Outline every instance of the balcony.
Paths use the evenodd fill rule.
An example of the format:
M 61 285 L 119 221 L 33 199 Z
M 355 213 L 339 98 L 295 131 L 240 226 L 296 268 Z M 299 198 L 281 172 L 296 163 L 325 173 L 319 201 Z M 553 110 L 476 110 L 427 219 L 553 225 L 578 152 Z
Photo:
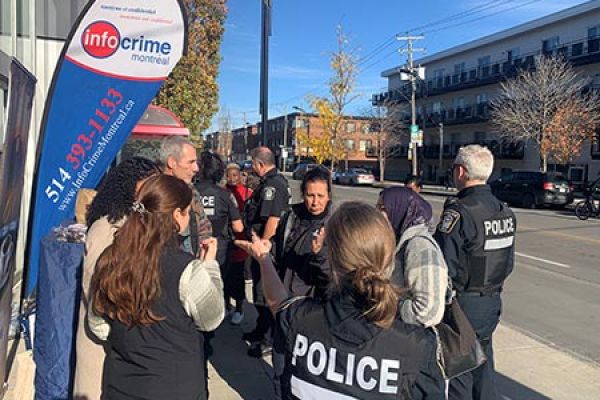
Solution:
M 443 123 L 448 126 L 485 122 L 489 120 L 490 116 L 490 108 L 488 103 L 484 102 L 476 105 L 468 105 L 463 107 L 446 109 L 441 110 L 438 112 L 426 114 L 425 127 L 436 127 L 439 123 Z M 424 118 L 420 113 L 417 119 L 421 125 Z
M 464 143 L 460 144 L 452 143 L 443 145 L 442 159 L 451 159 L 455 158 L 460 147 L 470 144 L 479 144 L 488 147 L 496 159 L 511 160 L 520 160 L 524 158 L 524 142 L 504 142 L 493 139 L 489 140 L 475 141 L 471 143 Z M 422 158 L 431 160 L 439 159 L 440 151 L 440 146 L 438 144 L 424 146 L 422 152 Z
M 489 64 L 465 71 L 441 76 L 437 76 L 418 82 L 416 94 L 418 98 L 443 94 L 496 83 L 515 76 L 522 70 L 531 70 L 535 68 L 535 57 L 540 54 L 565 57 L 572 65 L 577 66 L 600 62 L 600 38 L 585 38 L 561 44 L 556 49 L 542 49 L 516 58 L 493 61 Z M 410 86 L 406 85 L 401 88 L 379 94 L 373 95 L 372 100 L 373 105 L 382 105 L 382 98 L 394 100 L 400 102 L 408 102 L 410 98 Z

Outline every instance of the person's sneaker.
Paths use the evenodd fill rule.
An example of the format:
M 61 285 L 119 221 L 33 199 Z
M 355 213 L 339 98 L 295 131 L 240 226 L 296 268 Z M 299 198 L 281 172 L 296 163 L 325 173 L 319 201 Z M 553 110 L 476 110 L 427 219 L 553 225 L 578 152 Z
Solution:
M 272 346 L 268 343 L 264 341 L 260 341 L 262 342 L 257 342 L 252 344 L 247 353 L 249 357 L 259 358 L 272 352 Z
M 231 324 L 235 325 L 239 325 L 243 320 L 244 319 L 244 315 L 243 312 L 237 311 L 236 311 L 232 314 L 231 319 Z

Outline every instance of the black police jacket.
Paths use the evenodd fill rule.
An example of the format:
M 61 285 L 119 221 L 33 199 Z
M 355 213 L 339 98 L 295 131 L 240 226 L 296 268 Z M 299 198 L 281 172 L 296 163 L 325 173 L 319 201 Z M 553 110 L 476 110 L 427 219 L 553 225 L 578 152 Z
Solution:
M 514 243 L 517 224 L 515 215 L 510 208 L 496 198 L 488 185 L 478 185 L 461 190 L 456 199 L 448 200 L 434 236 L 443 251 L 455 289 L 459 292 L 470 292 L 482 294 L 493 294 L 501 291 L 504 281 L 514 269 Z
M 327 207 L 324 212 L 319 215 L 312 215 L 307 209 L 303 202 L 293 205 L 284 215 L 280 221 L 274 240 L 275 250 L 275 263 L 286 290 L 293 296 L 311 295 L 324 298 L 330 281 L 330 268 L 327 258 L 327 245 L 326 240 L 318 254 L 312 253 L 312 242 L 315 234 L 325 225 L 331 214 L 331 202 Z
M 258 235 L 262 236 L 267 219 L 272 216 L 280 218 L 289 206 L 290 193 L 288 184 L 286 178 L 279 174 L 276 168 L 272 168 L 266 175 L 262 177 L 259 185 L 253 193 L 251 198 L 247 202 L 245 210 L 245 225 L 247 229 L 253 229 Z
M 343 395 L 358 399 L 411 399 L 415 389 L 416 376 L 425 363 L 434 356 L 434 339 L 424 328 L 404 323 L 398 319 L 387 330 L 365 320 L 360 310 L 349 295 L 335 295 L 325 302 L 307 298 L 298 298 L 277 314 L 278 324 L 274 352 L 284 354 L 283 373 L 280 379 L 283 399 L 328 399 Z
M 218 239 L 222 241 L 231 240 L 232 236 L 229 228 L 232 220 L 237 220 L 241 219 L 241 215 L 237 206 L 237 202 L 233 194 L 224 188 L 212 182 L 201 180 L 196 183 L 195 186 L 200 196 L 200 200 L 205 212 L 213 227 L 213 235 Z

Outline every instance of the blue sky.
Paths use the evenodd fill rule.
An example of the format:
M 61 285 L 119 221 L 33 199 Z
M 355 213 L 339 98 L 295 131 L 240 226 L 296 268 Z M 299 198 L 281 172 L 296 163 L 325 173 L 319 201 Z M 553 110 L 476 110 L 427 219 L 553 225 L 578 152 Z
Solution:
M 329 54 L 336 48 L 336 26 L 341 23 L 353 47 L 357 48 L 359 57 L 365 57 L 355 90 L 360 96 L 349 108 L 350 113 L 356 113 L 369 106 L 370 96 L 385 89 L 386 80 L 380 77 L 381 71 L 405 62 L 405 57 L 396 52 L 402 43 L 387 40 L 398 34 L 453 16 L 456 18 L 442 24 L 418 29 L 413 34 L 425 33 L 425 39 L 417 44 L 427 49 L 428 55 L 569 7 L 587 2 L 580 0 L 427 0 L 417 1 L 383 0 L 273 0 L 273 24 L 270 46 L 269 117 L 280 115 L 296 106 L 307 108 L 305 100 L 308 94 L 324 95 L 329 74 Z M 229 110 L 235 128 L 243 125 L 244 112 L 249 123 L 258 122 L 260 38 L 260 0 L 228 0 L 227 4 L 229 9 L 221 51 L 223 58 L 218 79 L 220 88 L 219 103 L 221 108 Z M 393 43 L 367 58 L 375 50 L 387 41 Z M 217 127 L 215 116 L 211 130 Z

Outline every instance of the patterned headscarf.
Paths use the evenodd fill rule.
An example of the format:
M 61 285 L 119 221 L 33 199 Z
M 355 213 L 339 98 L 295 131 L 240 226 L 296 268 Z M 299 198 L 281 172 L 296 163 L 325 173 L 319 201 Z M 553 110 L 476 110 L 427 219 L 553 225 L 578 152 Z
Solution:
M 392 187 L 383 190 L 380 194 L 389 221 L 396 234 L 398 240 L 408 228 L 421 224 L 431 225 L 432 221 L 432 208 L 430 204 L 422 198 L 419 194 L 408 188 L 402 187 Z

